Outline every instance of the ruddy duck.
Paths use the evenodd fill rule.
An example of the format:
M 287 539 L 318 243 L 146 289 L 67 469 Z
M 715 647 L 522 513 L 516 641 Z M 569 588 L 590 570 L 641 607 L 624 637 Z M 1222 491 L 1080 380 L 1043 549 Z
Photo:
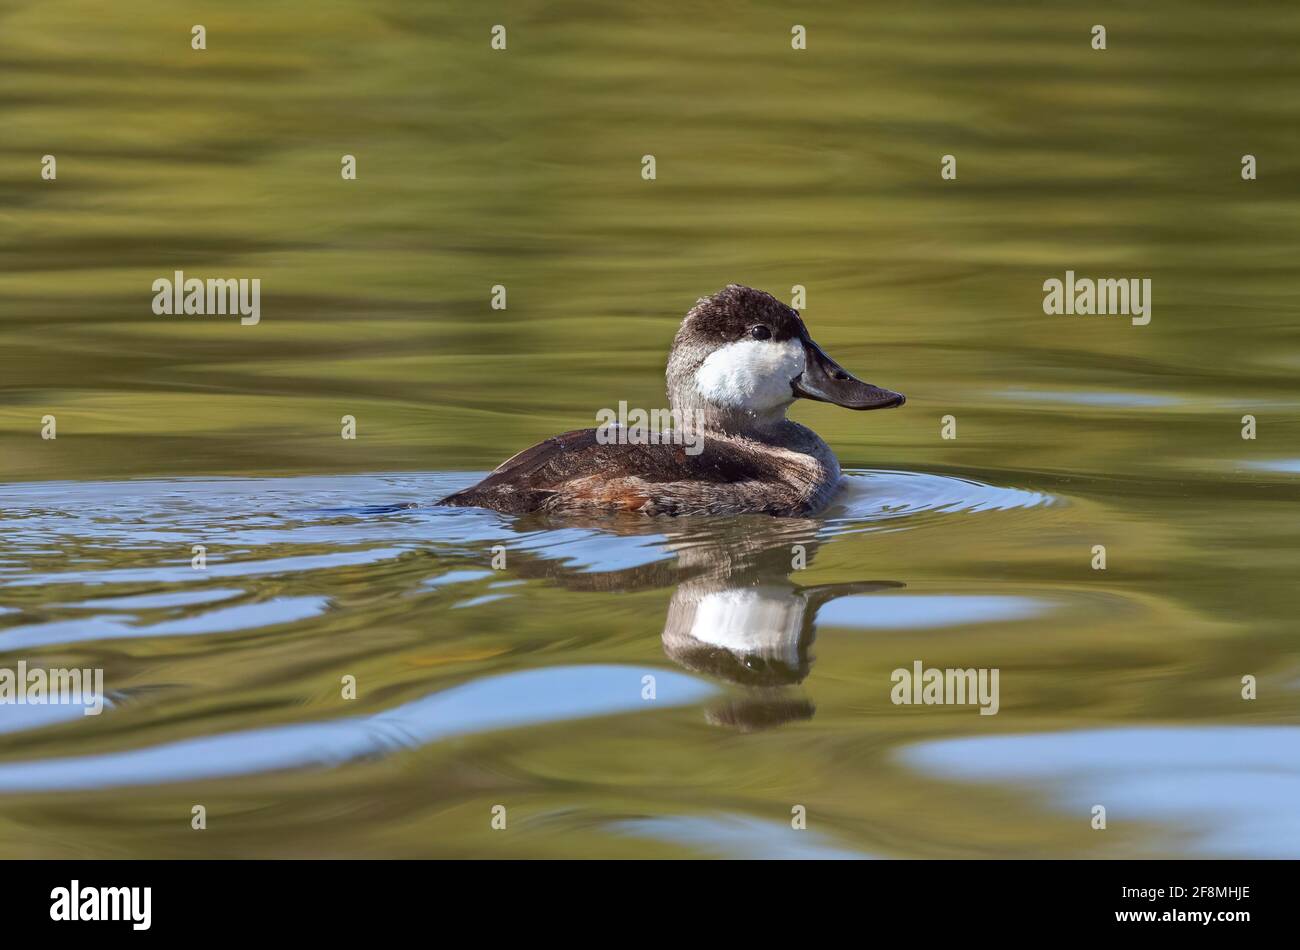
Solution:
M 624 512 L 654 515 L 765 513 L 782 517 L 812 514 L 826 504 L 840 481 L 839 463 L 828 445 L 813 431 L 786 418 L 786 411 L 796 398 L 807 398 L 861 411 L 902 406 L 905 396 L 861 381 L 844 370 L 811 339 L 799 313 L 765 292 L 732 284 L 711 297 L 701 298 L 686 316 L 675 337 L 667 367 L 668 396 L 678 426 L 691 426 L 690 439 L 661 436 L 656 444 L 631 444 L 606 438 L 595 428 L 571 431 L 546 440 L 510 458 L 476 485 L 442 499 L 441 505 L 491 508 L 506 513 L 544 512 L 561 513 Z M 692 455 L 682 446 L 702 437 L 702 451 Z

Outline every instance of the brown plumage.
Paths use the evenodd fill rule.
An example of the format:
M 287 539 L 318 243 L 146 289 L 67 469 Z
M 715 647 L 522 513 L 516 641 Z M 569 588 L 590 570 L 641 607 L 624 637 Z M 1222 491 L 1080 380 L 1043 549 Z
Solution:
M 751 441 L 732 438 L 713 446 L 706 440 L 700 455 L 687 455 L 682 445 L 599 444 L 595 428 L 571 431 L 548 439 L 510 458 L 477 484 L 442 500 L 441 505 L 484 507 L 507 513 L 604 511 L 659 515 L 756 512 L 772 514 L 785 513 L 794 502 L 787 492 L 773 490 L 782 477 L 781 461 L 766 454 L 767 447 Z M 815 474 L 801 481 L 816 482 Z

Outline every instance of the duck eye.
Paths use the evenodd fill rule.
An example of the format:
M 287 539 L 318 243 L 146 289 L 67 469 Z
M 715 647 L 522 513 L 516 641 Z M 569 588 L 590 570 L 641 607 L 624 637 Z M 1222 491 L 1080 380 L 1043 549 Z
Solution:
M 771 336 L 771 331 L 767 326 L 761 325 L 756 325 L 748 331 L 753 339 L 760 340 L 768 340 Z

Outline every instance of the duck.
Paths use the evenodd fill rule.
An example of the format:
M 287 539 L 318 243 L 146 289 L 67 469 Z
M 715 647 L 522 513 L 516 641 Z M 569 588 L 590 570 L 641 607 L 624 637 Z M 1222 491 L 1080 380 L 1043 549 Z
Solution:
M 796 399 L 818 400 L 858 412 L 899 407 L 905 403 L 905 395 L 867 383 L 847 372 L 813 340 L 799 312 L 766 292 L 733 283 L 709 297 L 700 298 L 686 314 L 673 340 L 665 374 L 673 429 L 660 432 L 628 431 L 616 425 L 574 430 L 547 439 L 507 459 L 478 483 L 441 499 L 436 505 L 484 508 L 515 515 L 539 512 L 555 515 L 632 514 L 649 517 L 762 514 L 779 517 L 807 517 L 825 508 L 843 479 L 835 453 L 814 431 L 786 417 Z

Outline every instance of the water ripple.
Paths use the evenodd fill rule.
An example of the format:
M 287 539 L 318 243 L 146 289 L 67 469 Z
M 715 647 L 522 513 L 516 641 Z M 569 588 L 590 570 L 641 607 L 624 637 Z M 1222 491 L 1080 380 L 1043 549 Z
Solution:
M 14 793 L 137 786 L 223 778 L 292 769 L 332 767 L 425 745 L 440 740 L 506 728 L 697 703 L 715 692 L 713 687 L 688 675 L 655 669 L 657 696 L 652 704 L 642 698 L 642 668 L 610 665 L 561 666 L 490 676 L 448 689 L 373 715 L 322 722 L 293 724 L 195 738 L 116 753 L 0 763 L 0 791 Z

